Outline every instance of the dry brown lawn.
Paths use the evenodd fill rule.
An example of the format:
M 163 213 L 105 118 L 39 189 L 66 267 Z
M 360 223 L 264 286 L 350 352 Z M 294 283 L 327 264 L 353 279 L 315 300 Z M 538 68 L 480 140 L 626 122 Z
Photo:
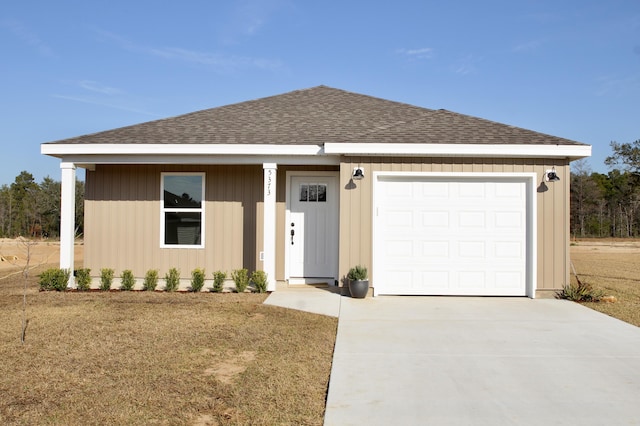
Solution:
M 264 294 L 201 294 L 122 292 L 61 293 L 37 291 L 36 269 L 28 280 L 26 343 L 20 344 L 22 295 L 20 274 L 0 280 L 0 424 L 63 424 L 67 425 L 106 424 L 216 425 L 221 424 L 322 424 L 338 319 L 263 305 Z
M 584 305 L 640 327 L 640 241 L 620 240 L 581 240 L 571 244 L 571 257 L 580 280 L 591 284 L 597 289 L 602 289 L 606 295 L 612 295 L 618 300 L 614 303 L 584 303 Z
M 38 292 L 36 275 L 44 266 L 32 270 L 28 282 L 26 343 L 21 345 L 22 280 L 19 272 L 24 263 L 24 251 L 11 251 L 15 245 L 5 241 L 0 244 L 0 254 L 19 257 L 18 263 L 0 266 L 0 424 L 163 424 L 221 425 L 228 424 L 322 424 L 337 323 L 333 318 L 263 305 L 264 295 L 152 293 L 135 292 L 81 293 Z M 590 307 L 640 327 L 640 241 L 592 241 L 584 240 L 571 244 L 571 258 L 581 279 L 617 298 L 617 303 L 587 303 Z M 56 243 L 41 243 L 33 247 L 32 264 L 46 263 L 58 257 Z M 82 258 L 80 245 L 75 258 Z

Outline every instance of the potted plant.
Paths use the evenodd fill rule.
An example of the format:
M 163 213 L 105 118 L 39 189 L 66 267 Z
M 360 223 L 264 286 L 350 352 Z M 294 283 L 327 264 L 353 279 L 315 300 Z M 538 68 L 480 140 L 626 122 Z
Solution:
M 349 285 L 348 283 L 350 293 L 353 298 L 365 298 L 368 292 L 369 286 L 368 276 L 366 267 L 358 265 L 349 270 L 347 277 L 349 281 Z

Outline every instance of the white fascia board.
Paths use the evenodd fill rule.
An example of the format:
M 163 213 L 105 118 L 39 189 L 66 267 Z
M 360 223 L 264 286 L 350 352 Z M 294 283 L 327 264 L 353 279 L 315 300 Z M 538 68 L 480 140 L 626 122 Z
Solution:
M 252 165 L 270 163 L 281 165 L 340 165 L 340 157 L 336 155 L 329 156 L 325 155 L 284 155 L 278 156 L 268 155 L 159 155 L 54 155 L 63 161 L 72 163 L 84 168 L 90 168 L 97 164 L 161 164 L 208 165 Z
M 324 150 L 325 154 L 346 155 L 378 155 L 401 156 L 437 156 L 460 157 L 509 157 L 528 158 L 532 157 L 541 158 L 568 158 L 573 160 L 591 156 L 591 145 L 561 145 L 493 144 L 395 144 L 369 143 L 325 143 Z
M 318 145 L 274 145 L 252 144 L 41 144 L 41 154 L 54 156 L 85 155 L 269 155 L 273 156 L 288 155 L 317 155 L 324 154 L 323 148 Z

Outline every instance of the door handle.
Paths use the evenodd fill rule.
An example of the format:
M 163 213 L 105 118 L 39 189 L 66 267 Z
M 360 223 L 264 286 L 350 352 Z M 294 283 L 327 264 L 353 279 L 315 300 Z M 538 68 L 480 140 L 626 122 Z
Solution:
M 293 223 L 291 223 L 291 228 L 292 226 L 291 232 L 290 230 L 291 240 L 291 245 L 294 245 L 294 240 L 295 230 L 293 228 L 296 225 Z

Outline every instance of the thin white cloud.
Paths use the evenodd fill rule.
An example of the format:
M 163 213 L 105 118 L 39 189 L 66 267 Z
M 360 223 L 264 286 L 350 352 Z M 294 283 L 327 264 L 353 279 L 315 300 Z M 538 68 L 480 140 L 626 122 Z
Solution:
M 24 43 L 32 47 L 41 55 L 47 57 L 54 57 L 55 55 L 53 50 L 33 31 L 20 22 L 15 20 L 2 20 L 0 23 L 0 27 L 5 28 Z
M 453 72 L 460 75 L 466 75 L 471 74 L 476 72 L 477 70 L 476 64 L 482 61 L 482 57 L 477 57 L 471 54 L 470 54 L 463 57 L 459 60 L 457 64 L 453 65 L 452 68 Z
M 163 59 L 208 66 L 220 72 L 230 72 L 242 69 L 254 68 L 275 71 L 283 68 L 283 64 L 280 61 L 261 58 L 257 58 L 244 56 L 230 55 L 196 51 L 177 47 L 153 47 L 136 44 L 121 36 L 102 30 L 94 30 L 99 34 L 109 40 L 118 44 L 121 48 L 135 53 L 139 53 L 150 56 L 158 57 Z
M 186 49 L 169 47 L 167 48 L 156 48 L 148 49 L 147 53 L 161 58 L 211 66 L 222 71 L 232 71 L 237 69 L 256 68 L 274 70 L 282 67 L 282 64 L 278 61 L 256 58 L 241 56 L 215 54 L 211 53 L 194 51 Z
M 532 51 L 538 49 L 542 44 L 542 42 L 538 40 L 535 40 L 531 41 L 519 44 L 513 47 L 512 51 L 517 53 L 522 52 Z
M 472 73 L 475 69 L 474 67 L 467 65 L 461 65 L 454 68 L 454 71 L 456 74 L 465 75 Z
M 161 115 L 154 113 L 141 109 L 125 105 L 108 102 L 105 102 L 100 100 L 83 97 L 54 94 L 53 93 L 52 97 L 59 99 L 83 103 L 88 104 L 95 105 L 108 108 L 131 112 L 138 114 L 150 116 L 155 117 L 160 117 Z
M 410 49 L 402 48 L 397 50 L 396 53 L 407 56 L 411 58 L 418 59 L 431 59 L 434 55 L 435 52 L 433 48 L 426 47 L 424 48 Z
M 257 35 L 264 27 L 268 25 L 275 13 L 283 8 L 291 6 L 290 0 L 243 0 L 234 2 L 234 6 L 225 26 L 221 30 L 221 35 L 222 41 L 226 44 L 236 44 L 238 36 L 250 37 Z
M 103 85 L 97 82 L 89 80 L 83 80 L 78 82 L 78 86 L 86 90 L 103 94 L 108 95 L 120 95 L 125 93 L 123 90 Z
M 258 33 L 260 29 L 264 26 L 267 20 L 267 13 L 261 6 L 261 2 L 249 1 L 242 5 L 241 5 L 238 13 L 243 16 L 240 18 L 243 22 L 241 28 L 244 33 L 248 35 L 254 35 Z

